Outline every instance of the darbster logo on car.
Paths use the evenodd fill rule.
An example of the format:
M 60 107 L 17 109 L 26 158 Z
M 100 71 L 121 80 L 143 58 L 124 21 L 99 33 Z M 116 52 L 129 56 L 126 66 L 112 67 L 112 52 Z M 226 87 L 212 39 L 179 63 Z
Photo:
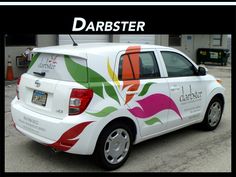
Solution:
M 179 100 L 182 104 L 182 102 L 195 101 L 200 100 L 202 96 L 202 91 L 194 91 L 193 93 L 191 85 L 189 85 L 189 92 L 187 93 L 186 94 L 183 85 L 182 88 L 182 93 L 180 97 L 179 96 Z
M 57 55 L 51 55 L 53 56 L 48 57 L 50 58 L 44 57 L 41 58 L 41 62 L 39 63 L 38 68 L 44 69 L 48 69 L 53 70 L 56 66 L 57 62 L 56 58 L 57 60 Z

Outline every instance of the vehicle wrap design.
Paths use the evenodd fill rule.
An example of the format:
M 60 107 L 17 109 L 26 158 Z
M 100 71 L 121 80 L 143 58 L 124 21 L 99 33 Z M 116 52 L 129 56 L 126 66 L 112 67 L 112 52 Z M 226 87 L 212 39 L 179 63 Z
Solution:
M 127 87 L 129 87 L 127 91 L 134 91 L 138 90 L 139 86 L 140 86 L 140 82 L 139 78 L 140 74 L 140 65 L 139 54 L 141 50 L 141 47 L 139 46 L 131 46 L 129 47 L 128 47 L 124 55 L 124 57 L 122 65 L 122 79 L 124 79 L 123 83 L 123 87 L 122 90 Z M 127 104 L 134 96 L 134 94 L 126 94 L 125 104 Z M 128 80 L 131 76 L 128 75 L 132 73 L 129 73 L 127 72 L 131 70 L 128 68 L 126 68 L 132 66 L 131 71 L 132 69 L 134 74 L 135 80 Z M 137 52 L 131 56 L 133 60 L 131 61 L 129 56 L 127 54 L 131 53 L 132 52 Z
M 40 54 L 41 53 L 36 53 L 32 58 L 28 68 L 30 69 L 36 61 Z
M 75 62 L 70 58 L 71 57 L 66 55 L 64 56 L 66 65 L 68 71 L 75 81 L 87 88 L 91 88 L 97 95 L 104 99 L 103 88 L 104 85 L 105 90 L 109 97 L 110 97 L 116 101 L 120 104 L 118 96 L 114 88 L 110 83 L 105 80 L 103 76 L 88 67 L 83 66 L 78 63 Z M 88 81 L 90 82 L 84 82 L 87 78 L 87 71 L 89 76 Z
M 83 66 L 73 61 L 69 56 L 65 55 L 64 57 L 68 72 L 69 72 L 76 82 L 83 85 L 87 88 L 90 88 L 94 90 L 95 94 L 99 96 L 104 99 L 103 92 L 103 86 L 108 96 L 118 102 L 117 107 L 110 106 L 104 107 L 101 111 L 97 112 L 86 112 L 86 113 L 96 117 L 105 117 L 119 109 L 120 103 L 118 95 L 115 88 L 107 81 L 104 78 L 104 77 L 95 71 L 88 67 Z M 135 107 L 127 110 L 133 115 L 138 118 L 143 119 L 150 119 L 143 121 L 148 125 L 152 125 L 156 123 L 162 123 L 159 118 L 155 117 L 156 114 L 163 110 L 170 109 L 174 111 L 182 119 L 181 113 L 176 105 L 172 99 L 164 94 L 156 93 L 146 97 L 145 96 L 148 92 L 149 88 L 156 83 L 152 82 L 147 82 L 143 87 L 141 91 L 138 96 L 143 98 L 137 101 L 136 102 L 142 107 Z M 139 89 L 140 83 L 140 79 L 134 80 L 128 80 L 120 81 L 124 83 L 122 89 L 118 77 L 112 69 L 110 65 L 109 59 L 108 57 L 107 64 L 107 69 L 110 77 L 114 82 L 120 92 L 124 91 L 124 88 L 129 87 L 127 91 L 135 91 Z M 135 51 L 134 61 L 139 61 L 139 54 L 141 50 L 141 46 L 132 46 L 127 48 L 125 54 L 128 54 Z M 122 78 L 128 77 L 125 69 L 129 64 L 126 63 L 130 62 L 128 55 L 124 55 Z M 133 63 L 133 68 L 136 72 L 135 78 L 139 78 L 139 62 Z M 82 78 L 80 77 L 85 77 L 86 73 L 86 70 L 88 70 L 89 76 L 89 84 L 81 82 Z M 125 100 L 125 104 L 132 100 L 135 94 L 126 94 Z M 93 82 L 96 82 L 96 87 L 93 87 Z
M 117 108 L 110 106 L 108 107 L 106 107 L 100 111 L 96 113 L 91 113 L 87 112 L 87 113 L 96 117 L 105 117 L 113 112 L 117 110 Z
M 64 55 L 64 60 L 68 73 L 70 74 L 74 81 L 80 84 L 86 88 L 92 89 L 96 95 L 105 100 L 104 94 L 104 90 L 110 98 L 116 101 L 116 107 L 112 106 L 108 106 L 104 108 L 98 112 L 89 112 L 85 111 L 85 113 L 98 118 L 103 118 L 118 110 L 121 105 L 120 97 L 118 92 L 127 92 L 124 89 L 128 87 L 127 91 L 137 91 L 140 86 L 140 80 L 138 79 L 140 75 L 139 70 L 140 65 L 139 60 L 139 54 L 141 50 L 141 46 L 129 46 L 124 55 L 123 61 L 123 65 L 122 78 L 124 78 L 124 81 L 119 81 L 118 77 L 110 65 L 109 58 L 107 60 L 107 71 L 110 78 L 115 82 L 114 86 L 107 81 L 102 75 L 90 68 L 82 65 L 76 62 L 68 55 Z M 147 82 L 143 87 L 137 97 L 140 98 L 137 102 L 141 107 L 134 107 L 130 109 L 127 109 L 132 115 L 139 119 L 143 119 L 144 123 L 149 126 L 158 123 L 163 124 L 160 119 L 156 115 L 160 112 L 168 109 L 172 110 L 182 119 L 181 113 L 176 105 L 173 100 L 169 97 L 163 94 L 155 93 L 146 97 L 145 96 L 148 92 L 150 87 L 156 84 L 153 82 Z M 74 126 L 62 134 L 58 140 L 52 144 L 47 145 L 58 150 L 67 151 L 78 142 L 79 138 L 78 137 L 86 127 L 94 121 L 90 121 L 88 122 L 84 122 Z M 132 63 L 133 68 L 131 69 L 135 71 L 135 80 L 125 80 L 126 77 L 129 77 L 129 74 L 126 69 L 129 65 L 130 60 L 127 54 L 131 53 L 136 52 L 133 56 L 135 62 Z M 134 94 L 125 94 L 125 100 L 124 105 L 128 104 L 134 97 Z M 40 55 L 40 53 L 36 53 L 32 59 L 29 67 L 33 67 L 32 66 Z M 114 88 L 117 87 L 118 91 Z
M 154 115 L 161 111 L 165 110 L 166 109 L 170 109 L 177 113 L 182 120 L 182 117 L 176 105 L 173 100 L 169 97 L 163 94 L 160 94 L 156 93 L 158 94 L 153 94 L 141 100 L 136 101 L 138 102 L 138 104 L 142 107 L 135 107 L 131 109 L 128 109 L 133 115 L 139 118 L 145 119 Z
M 57 141 L 52 144 L 49 144 L 47 145 L 58 150 L 63 151 L 68 151 L 71 147 L 75 145 L 79 139 L 78 137 L 82 132 L 89 124 L 93 122 L 94 121 L 87 121 L 89 122 L 84 122 L 77 125 L 71 128 L 64 133 L 62 135 Z

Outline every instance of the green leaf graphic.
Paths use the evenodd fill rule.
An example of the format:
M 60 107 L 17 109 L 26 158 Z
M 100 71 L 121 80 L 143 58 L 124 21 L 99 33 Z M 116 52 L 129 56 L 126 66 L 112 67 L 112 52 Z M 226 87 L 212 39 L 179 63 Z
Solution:
M 148 82 L 150 83 L 146 83 L 143 88 L 139 95 L 140 96 L 144 96 L 148 91 L 148 90 L 153 83 L 154 85 L 154 82 Z
M 87 75 L 87 71 L 86 67 L 79 64 L 73 61 L 70 57 L 65 55 L 65 62 L 67 69 L 74 80 L 87 88 L 88 88 L 87 80 L 88 81 Z
M 30 63 L 28 67 L 29 70 L 36 61 L 40 54 L 41 53 L 36 53 L 32 58 Z
M 111 85 L 107 82 L 105 83 L 104 84 L 106 92 L 109 96 L 115 100 L 120 104 L 118 96 L 113 86 Z
M 110 106 L 108 107 L 107 107 L 100 111 L 96 113 L 93 113 L 85 112 L 96 117 L 104 117 L 108 115 L 117 110 L 117 108 Z
M 159 123 L 163 124 L 160 120 L 159 118 L 155 117 L 152 118 L 146 121 L 143 121 L 148 125 L 152 125 L 156 123 L 157 122 L 161 122 Z
M 89 88 L 87 81 L 89 81 L 90 87 L 95 93 L 96 94 L 101 97 L 104 98 L 103 91 L 103 84 L 108 95 L 120 104 L 118 96 L 114 88 L 110 83 L 105 80 L 105 78 L 95 71 L 89 68 L 79 64 L 73 61 L 69 56 L 65 55 L 65 61 L 67 68 L 67 69 L 75 81 L 81 84 L 87 88 Z M 87 74 L 88 76 L 90 78 L 87 78 Z

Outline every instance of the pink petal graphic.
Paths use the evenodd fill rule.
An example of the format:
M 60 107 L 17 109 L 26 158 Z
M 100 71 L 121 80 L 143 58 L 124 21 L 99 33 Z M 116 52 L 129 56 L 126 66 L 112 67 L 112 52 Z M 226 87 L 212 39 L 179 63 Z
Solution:
M 142 119 L 148 118 L 156 114 L 161 111 L 166 109 L 170 109 L 177 113 L 180 117 L 182 120 L 182 117 L 179 111 L 179 110 L 173 100 L 169 97 L 163 94 L 153 94 L 141 100 L 139 100 L 137 101 L 141 108 L 139 107 L 135 107 L 131 109 L 127 109 L 131 112 L 130 113 L 139 118 L 144 118 Z
M 49 144 L 47 145 L 61 151 L 65 151 L 69 150 L 72 146 L 76 144 L 79 139 L 77 139 L 71 140 L 81 134 L 84 129 L 91 123 L 94 121 L 87 121 L 89 122 L 84 122 L 77 125 L 71 128 L 64 133 L 63 134 L 56 142 L 52 144 Z

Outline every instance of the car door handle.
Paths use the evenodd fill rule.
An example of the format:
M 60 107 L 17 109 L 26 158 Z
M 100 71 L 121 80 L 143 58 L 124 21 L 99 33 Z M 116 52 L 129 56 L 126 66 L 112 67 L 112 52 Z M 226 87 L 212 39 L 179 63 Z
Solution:
M 138 91 L 128 91 L 125 93 L 129 95 L 134 94 L 138 94 Z
M 179 86 L 175 85 L 173 86 L 171 86 L 170 89 L 172 91 L 179 90 L 181 88 Z

